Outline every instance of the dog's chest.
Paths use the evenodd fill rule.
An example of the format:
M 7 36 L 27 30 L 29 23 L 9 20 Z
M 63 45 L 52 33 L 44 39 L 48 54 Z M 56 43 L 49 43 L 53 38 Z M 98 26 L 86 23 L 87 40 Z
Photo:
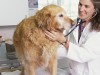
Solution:
M 57 44 L 55 46 L 52 47 L 52 46 L 49 47 L 48 48 L 46 48 L 45 47 L 43 49 L 42 55 L 38 57 L 40 57 L 40 59 L 41 61 L 40 62 L 41 62 L 41 66 L 45 68 L 48 67 L 49 63 L 53 59 L 55 60 L 54 58 L 56 56 Z M 39 61 L 38 61 L 39 62 Z

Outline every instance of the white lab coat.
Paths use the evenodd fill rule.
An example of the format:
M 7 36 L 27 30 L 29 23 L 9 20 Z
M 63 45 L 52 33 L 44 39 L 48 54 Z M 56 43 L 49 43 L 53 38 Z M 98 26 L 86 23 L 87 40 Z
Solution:
M 91 23 L 89 23 L 85 28 L 83 31 L 83 32 L 80 39 L 79 44 L 78 41 L 78 27 L 70 34 L 69 39 L 69 48 L 67 54 L 66 52 L 66 57 L 70 59 L 70 64 L 69 62 L 70 70 L 71 74 L 74 75 L 100 75 L 100 32 L 92 31 L 90 31 Z

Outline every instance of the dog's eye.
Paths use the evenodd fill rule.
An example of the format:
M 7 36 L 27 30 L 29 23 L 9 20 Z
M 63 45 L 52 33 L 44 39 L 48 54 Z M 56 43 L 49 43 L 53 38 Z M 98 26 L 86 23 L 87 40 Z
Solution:
M 60 14 L 59 17 L 63 17 L 63 14 Z

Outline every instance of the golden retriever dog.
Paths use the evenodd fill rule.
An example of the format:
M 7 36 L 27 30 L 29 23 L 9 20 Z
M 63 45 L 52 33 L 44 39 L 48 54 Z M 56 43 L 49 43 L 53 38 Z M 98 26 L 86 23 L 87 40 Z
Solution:
M 42 9 L 38 11 L 37 12 L 35 15 L 30 17 L 26 18 L 19 23 L 16 28 L 15 33 L 14 31 L 13 41 L 16 51 L 17 56 L 19 60 L 20 61 L 23 68 L 22 72 L 21 70 L 21 75 L 39 75 L 35 73 L 39 70 L 46 72 L 47 73 L 49 74 L 42 74 L 45 75 L 57 75 L 57 59 L 56 55 L 57 56 L 56 52 L 57 48 L 59 45 L 59 43 L 54 41 L 52 41 L 47 37 L 45 36 L 44 31 L 45 30 L 52 31 L 56 31 L 63 32 L 64 29 L 69 29 L 71 25 L 73 22 L 66 14 L 66 13 L 63 8 L 60 7 L 56 5 L 51 4 L 46 6 Z

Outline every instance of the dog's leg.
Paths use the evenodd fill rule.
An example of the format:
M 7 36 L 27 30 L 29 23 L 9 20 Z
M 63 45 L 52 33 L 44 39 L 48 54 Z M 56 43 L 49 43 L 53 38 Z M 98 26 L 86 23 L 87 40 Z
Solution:
M 51 59 L 49 65 L 49 67 L 50 75 L 57 75 L 57 58 L 55 54 Z
M 57 75 L 57 59 L 55 58 L 52 65 L 52 75 Z
M 20 75 L 24 75 L 24 68 L 22 66 Z
M 24 75 L 36 75 L 35 72 L 35 66 L 32 62 L 30 63 L 26 63 L 24 66 Z

